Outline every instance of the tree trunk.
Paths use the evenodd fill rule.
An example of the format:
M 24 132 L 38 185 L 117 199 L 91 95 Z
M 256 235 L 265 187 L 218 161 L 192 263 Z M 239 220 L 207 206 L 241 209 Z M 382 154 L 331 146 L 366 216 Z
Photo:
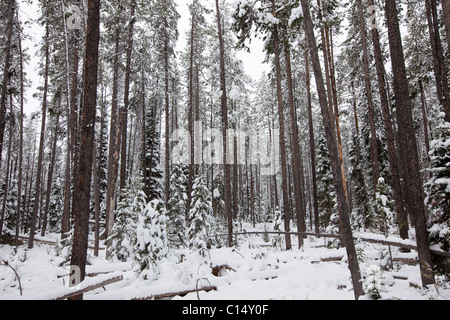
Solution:
M 313 117 L 312 108 L 311 87 L 309 54 L 307 49 L 305 54 L 306 68 L 306 78 L 307 96 L 309 127 L 310 142 L 311 164 L 312 187 L 313 199 L 314 221 L 315 232 L 318 233 L 320 232 L 319 216 L 319 210 L 317 188 L 317 180 L 316 163 L 315 138 Z
M 433 60 L 433 67 L 435 76 L 437 95 L 444 112 L 446 121 L 450 123 L 450 96 L 443 48 L 440 36 L 440 28 L 438 20 L 436 0 L 425 0 L 425 4 L 427 17 L 431 49 Z
M 56 159 L 56 150 L 58 134 L 59 118 L 60 118 L 59 110 L 58 109 L 55 122 L 54 127 L 55 125 L 53 136 L 52 148 L 51 155 L 51 159 L 49 164 L 47 182 L 47 189 L 45 205 L 43 221 L 41 232 L 41 236 L 44 237 L 46 232 L 47 226 L 49 207 L 50 204 L 51 188 L 53 180 L 54 167 Z M 61 107 L 61 91 L 58 91 L 59 108 Z
M 135 18 L 135 9 L 136 5 L 135 0 L 131 1 L 130 17 L 128 35 L 127 47 L 126 60 L 125 79 L 124 98 L 124 116 L 122 122 L 122 133 L 121 156 L 120 181 L 120 190 L 122 190 L 126 187 L 127 171 L 127 142 L 128 120 L 129 98 L 130 85 L 131 69 L 131 62 L 133 46 L 133 38 Z
M 384 62 L 381 49 L 380 38 L 377 28 L 373 27 L 371 30 L 375 62 L 377 74 L 381 108 L 384 124 L 385 131 L 388 150 L 388 155 L 392 179 L 392 184 L 400 232 L 400 236 L 404 239 L 409 238 L 408 231 L 409 230 L 408 219 L 403 203 L 403 199 L 400 175 L 395 145 L 394 131 L 390 109 L 387 90 Z M 374 0 L 369 0 L 368 4 L 370 6 L 374 5 Z
M 43 97 L 41 131 L 40 135 L 39 154 L 38 158 L 37 171 L 35 193 L 35 198 L 32 217 L 29 239 L 28 248 L 32 249 L 34 245 L 34 238 L 36 230 L 36 223 L 37 219 L 40 200 L 41 191 L 41 183 L 43 162 L 44 152 L 45 132 L 46 122 L 47 106 L 48 84 L 49 80 L 50 54 L 49 31 L 48 21 L 46 24 L 45 43 L 45 63 Z
M 106 237 L 109 237 L 114 221 L 114 210 L 117 188 L 118 168 L 118 163 L 119 159 L 116 155 L 116 150 L 120 150 L 116 144 L 121 142 L 121 136 L 120 138 L 116 136 L 120 131 L 120 127 L 121 123 L 118 114 L 118 90 L 119 72 L 120 38 L 119 14 L 118 12 L 115 21 L 116 25 L 115 36 L 115 45 L 113 67 L 113 82 L 110 131 L 108 162 L 107 192 L 106 207 Z M 119 11 L 121 6 L 119 0 Z
M 18 40 L 19 52 L 20 74 L 20 112 L 19 117 L 20 121 L 19 142 L 19 162 L 18 185 L 18 195 L 16 217 L 15 243 L 16 248 L 19 245 L 18 240 L 21 218 L 22 218 L 21 212 L 22 210 L 22 203 L 23 167 L 23 145 L 24 127 L 23 123 L 24 117 L 24 66 L 23 62 L 22 39 L 22 33 L 19 33 Z M 17 20 L 18 18 L 18 13 L 16 12 Z
M 277 84 L 278 113 L 280 129 L 280 154 L 281 160 L 282 180 L 283 202 L 283 207 L 284 225 L 286 233 L 290 231 L 291 209 L 290 198 L 288 188 L 289 180 L 287 169 L 286 139 L 285 134 L 285 128 L 283 104 L 280 61 L 278 28 L 276 24 L 273 25 L 273 41 L 275 57 L 276 78 Z M 288 251 L 292 249 L 291 238 L 289 234 L 286 234 L 286 250 Z M 275 2 L 275 0 L 271 0 L 272 4 L 273 17 L 277 17 Z
M 227 219 L 228 225 L 228 246 L 231 247 L 233 243 L 233 239 L 232 235 L 233 231 L 233 220 L 231 204 L 231 174 L 230 166 L 228 163 L 228 139 L 227 135 L 228 127 L 228 118 L 227 95 L 226 77 L 225 68 L 225 62 L 224 41 L 222 31 L 221 13 L 220 12 L 219 0 L 216 0 L 216 11 L 217 25 L 219 37 L 220 65 L 220 83 L 222 93 L 221 100 L 222 116 L 223 128 L 222 132 L 223 136 L 223 156 L 224 178 L 224 214 Z
M 349 264 L 349 268 L 351 273 L 354 293 L 356 300 L 364 294 L 361 281 L 361 277 L 358 260 L 354 243 L 350 222 L 349 212 L 346 192 L 343 186 L 342 178 L 344 174 L 340 165 L 337 142 L 332 119 L 328 106 L 325 87 L 320 63 L 316 41 L 314 33 L 314 28 L 310 12 L 309 4 L 307 0 L 301 0 L 304 18 L 305 27 L 308 38 L 309 47 L 313 64 L 320 104 L 322 112 L 323 123 L 325 128 L 329 152 L 333 171 L 334 181 L 338 203 L 338 210 L 340 217 L 342 227 L 341 231 L 346 247 Z
M 380 164 L 379 159 L 377 137 L 375 123 L 375 115 L 373 102 L 372 97 L 372 88 L 370 76 L 370 71 L 368 57 L 369 57 L 367 41 L 366 36 L 366 25 L 363 10 L 362 4 L 362 0 L 358 0 L 358 6 L 360 21 L 360 27 L 362 40 L 363 54 L 364 76 L 365 84 L 369 115 L 369 122 L 371 135 L 370 142 L 370 146 L 372 166 L 372 176 L 374 195 L 375 195 L 378 182 L 380 175 Z
M 13 28 L 15 9 L 15 0 L 9 0 L 9 7 L 8 20 L 6 32 L 5 57 L 3 77 L 2 82 L 2 86 L 0 100 L 0 168 L 1 164 L 3 147 L 4 134 L 6 125 L 6 108 L 8 89 L 9 71 L 11 63 L 11 53 L 13 32 Z
M 448 46 L 448 50 L 450 50 L 450 1 L 446 0 L 442 0 L 443 13 L 444 23 L 445 25 L 446 35 Z
M 424 197 L 420 172 L 420 167 L 413 121 L 411 104 L 407 79 L 405 63 L 402 42 L 399 23 L 397 6 L 395 0 L 386 0 L 386 12 L 391 56 L 394 79 L 394 90 L 396 99 L 397 115 L 399 130 L 402 134 L 403 138 L 398 142 L 404 145 L 405 155 L 407 159 L 403 165 L 410 179 L 410 183 L 406 185 L 408 193 L 413 195 L 411 204 L 412 214 L 415 220 L 415 225 L 422 280 L 423 286 L 435 283 L 433 274 L 426 221 L 426 215 L 424 203 Z
M 81 281 L 85 280 L 86 266 L 86 261 L 89 231 L 89 214 L 93 152 L 95 136 L 95 127 L 97 91 L 97 86 L 100 28 L 100 0 L 88 0 L 88 11 L 85 60 L 84 65 L 84 104 L 81 131 L 80 159 L 78 175 L 74 177 L 77 200 L 73 205 L 73 215 L 75 219 L 75 224 L 71 262 L 71 273 L 74 267 L 79 268 Z M 82 299 L 82 295 L 78 295 L 74 299 L 78 300 Z
M 296 118 L 296 112 L 294 104 L 294 96 L 292 78 L 291 60 L 289 44 L 286 39 L 284 46 L 287 79 L 289 95 L 290 116 L 291 122 L 292 157 L 293 182 L 294 186 L 295 207 L 298 231 L 301 232 L 306 232 L 306 226 L 305 222 L 306 214 L 304 210 L 304 190 L 302 187 L 303 167 L 299 142 L 298 128 Z M 299 248 L 303 248 L 303 236 L 299 236 Z

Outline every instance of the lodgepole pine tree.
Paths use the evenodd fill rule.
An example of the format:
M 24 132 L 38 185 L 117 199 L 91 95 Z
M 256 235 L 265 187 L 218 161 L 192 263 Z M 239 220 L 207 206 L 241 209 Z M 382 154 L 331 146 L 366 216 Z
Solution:
M 301 0 L 305 29 L 307 34 L 309 47 L 312 60 L 313 66 L 322 114 L 323 122 L 326 132 L 327 142 L 331 160 L 338 204 L 338 211 L 341 222 L 343 241 L 346 248 L 352 280 L 355 298 L 359 299 L 364 293 L 361 282 L 361 277 L 357 255 L 350 224 L 349 210 L 346 191 L 343 187 L 343 177 L 344 173 L 340 164 L 340 160 L 338 152 L 338 145 L 330 111 L 328 105 L 325 87 L 318 53 L 318 49 L 314 32 L 314 28 L 309 5 L 308 0 Z
M 400 148 L 405 154 L 406 163 L 402 163 L 410 180 L 406 185 L 406 193 L 413 194 L 409 208 L 413 211 L 409 213 L 414 217 L 421 274 L 423 287 L 435 283 L 432 267 L 431 256 L 428 237 L 428 233 L 426 225 L 426 214 L 424 204 L 424 195 L 420 172 L 420 166 L 411 108 L 411 104 L 407 79 L 405 62 L 402 41 L 400 30 L 397 5 L 395 0 L 386 0 L 386 13 L 392 66 L 394 78 L 394 90 L 396 99 L 397 115 L 397 121 L 399 129 L 403 136 L 403 139 L 399 139 Z
M 71 266 L 77 267 L 80 272 L 80 280 L 84 281 L 86 273 L 86 267 L 89 227 L 90 200 L 93 151 L 95 136 L 95 130 L 97 95 L 97 83 L 99 50 L 100 28 L 100 0 L 88 0 L 88 11 L 85 52 L 84 69 L 84 86 L 83 90 L 84 94 L 80 152 L 79 172 L 74 178 L 74 184 L 77 201 L 73 205 L 72 213 L 75 219 L 74 234 L 71 261 Z M 73 298 L 73 300 L 79 300 L 83 298 L 81 294 Z

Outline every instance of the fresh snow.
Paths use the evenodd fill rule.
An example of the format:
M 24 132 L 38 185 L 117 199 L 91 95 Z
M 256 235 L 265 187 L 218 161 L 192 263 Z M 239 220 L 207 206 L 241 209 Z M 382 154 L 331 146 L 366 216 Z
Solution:
M 122 263 L 107 262 L 104 258 L 105 251 L 101 250 L 101 257 L 94 258 L 89 251 L 87 274 L 98 274 L 85 280 L 79 288 L 88 286 L 116 276 L 123 276 L 123 281 L 116 283 L 83 295 L 85 300 L 126 300 L 147 298 L 159 294 L 177 292 L 210 286 L 216 286 L 218 291 L 202 292 L 198 293 L 201 300 L 353 300 L 354 296 L 347 261 L 345 249 L 328 249 L 324 246 L 326 240 L 312 237 L 306 238 L 304 248 L 286 252 L 282 246 L 275 247 L 271 246 L 274 236 L 268 243 L 263 241 L 263 236 L 239 236 L 239 246 L 235 248 L 210 249 L 205 256 L 187 249 L 171 250 L 169 255 L 159 265 L 160 274 L 152 281 L 144 281 L 135 274 L 132 262 Z M 55 255 L 54 246 L 36 243 L 35 249 L 29 250 L 24 245 L 17 249 L 4 245 L 0 246 L 0 262 L 7 261 L 19 274 L 24 296 L 20 296 L 19 285 L 14 273 L 9 267 L 0 266 L 0 300 L 13 300 L 20 299 L 43 300 L 54 299 L 71 291 L 67 286 L 68 267 L 59 267 L 64 258 Z M 394 262 L 394 269 L 386 272 L 380 266 L 388 264 L 388 246 L 365 243 L 356 241 L 364 288 L 377 288 L 382 299 L 421 300 L 433 299 L 442 300 L 450 300 L 450 285 L 441 277 L 437 277 L 437 286 L 422 288 L 419 267 Z M 417 259 L 417 252 L 402 253 L 396 248 L 391 248 L 394 257 L 401 258 Z M 212 274 L 212 267 L 226 265 L 230 268 L 221 272 L 221 277 L 217 277 Z M 197 293 L 192 293 L 184 297 L 176 296 L 173 300 L 198 300 Z M 384 236 L 367 233 L 360 233 L 355 236 L 386 239 Z M 337 258 L 342 257 L 342 261 L 324 262 L 320 259 Z M 244 224 L 243 228 L 248 231 L 255 231 L 250 225 Z M 54 241 L 57 236 L 54 235 L 41 240 Z M 391 236 L 387 240 L 401 242 L 398 238 Z M 403 240 L 405 244 L 414 244 L 414 240 Z M 259 225 L 255 230 L 264 231 L 264 225 Z M 298 238 L 292 237 L 294 249 Z M 368 294 L 362 299 L 370 299 Z M 397 277 L 409 279 L 403 281 Z

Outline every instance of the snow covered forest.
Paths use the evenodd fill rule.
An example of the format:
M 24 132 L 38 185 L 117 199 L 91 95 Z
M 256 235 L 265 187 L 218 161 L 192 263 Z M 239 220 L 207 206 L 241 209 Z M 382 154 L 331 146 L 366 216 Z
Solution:
M 450 0 L 1 0 L 0 11 L 0 300 L 133 300 L 372 300 L 450 300 Z M 249 68 L 259 54 L 265 58 L 256 69 Z M 203 310 L 184 310 L 192 315 Z

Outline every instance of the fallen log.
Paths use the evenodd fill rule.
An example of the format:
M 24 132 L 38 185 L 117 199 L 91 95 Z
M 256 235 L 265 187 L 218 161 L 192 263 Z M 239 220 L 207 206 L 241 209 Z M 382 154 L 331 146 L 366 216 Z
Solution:
M 135 298 L 131 300 L 135 301 L 158 300 L 173 298 L 177 296 L 183 297 L 191 293 L 217 291 L 217 287 L 215 286 L 209 286 L 199 289 L 193 289 L 176 292 L 172 292 L 154 295 L 142 298 Z
M 107 279 L 99 283 L 93 284 L 81 289 L 73 291 L 69 293 L 62 296 L 56 298 L 55 300 L 59 301 L 60 300 L 66 300 L 80 295 L 97 289 L 102 288 L 108 285 L 119 282 L 123 280 L 123 276 L 119 276 L 109 279 Z

